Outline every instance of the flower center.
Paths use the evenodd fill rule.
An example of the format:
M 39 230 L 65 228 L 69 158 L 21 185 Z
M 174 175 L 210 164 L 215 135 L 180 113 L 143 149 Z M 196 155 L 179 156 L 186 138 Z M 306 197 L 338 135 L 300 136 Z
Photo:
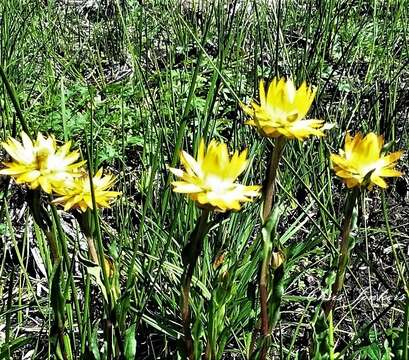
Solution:
M 209 175 L 205 177 L 203 186 L 205 190 L 213 192 L 222 194 L 228 191 L 233 187 L 233 183 L 229 180 L 226 180 L 214 175 Z
M 48 153 L 47 149 L 39 149 L 37 152 L 36 156 L 36 160 L 38 165 L 38 168 L 41 170 L 47 170 L 48 166 L 49 152 Z
M 364 164 L 358 169 L 358 173 L 363 177 L 367 176 L 367 175 L 371 172 L 375 173 L 378 169 L 382 167 L 382 164 L 378 161 L 374 162 L 372 162 L 368 164 Z
M 294 122 L 298 117 L 298 113 L 294 111 L 289 112 L 283 111 L 283 109 L 267 105 L 266 108 L 269 117 L 275 122 L 276 122 L 276 127 L 284 127 L 289 125 L 289 123 Z

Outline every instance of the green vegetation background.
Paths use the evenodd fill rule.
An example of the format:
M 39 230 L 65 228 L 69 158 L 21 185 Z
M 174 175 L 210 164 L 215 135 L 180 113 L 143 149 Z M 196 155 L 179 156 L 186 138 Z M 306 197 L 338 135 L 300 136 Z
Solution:
M 294 141 L 286 148 L 280 169 L 279 192 L 285 207 L 279 226 L 280 242 L 291 249 L 290 268 L 285 284 L 280 327 L 274 332 L 272 353 L 287 359 L 303 358 L 308 352 L 310 332 L 316 306 L 326 289 L 325 279 L 331 266 L 331 256 L 338 237 L 345 189 L 329 170 L 328 154 L 342 146 L 344 130 L 383 133 L 392 150 L 408 149 L 409 75 L 409 2 L 404 0 L 375 1 L 261 1 L 106 1 L 102 3 L 46 0 L 9 0 L 0 2 L 0 63 L 14 87 L 25 117 L 32 131 L 51 133 L 61 140 L 71 139 L 78 148 L 92 147 L 94 167 L 102 165 L 118 176 L 117 189 L 123 192 L 123 197 L 110 211 L 104 211 L 102 227 L 104 244 L 118 271 L 122 295 L 117 305 L 123 317 L 117 320 L 122 334 L 136 334 L 137 358 L 176 358 L 181 332 L 179 313 L 179 280 L 181 273 L 181 250 L 193 228 L 199 211 L 193 204 L 170 190 L 167 165 L 177 163 L 180 148 L 194 153 L 200 138 L 226 140 L 232 149 L 248 147 L 252 159 L 244 178 L 249 183 L 261 183 L 265 171 L 267 142 L 246 126 L 238 102 L 257 97 L 258 79 L 286 76 L 318 86 L 318 93 L 310 115 L 338 125 L 324 138 L 301 143 Z M 337 348 L 349 359 L 387 359 L 402 339 L 404 294 L 398 275 L 399 268 L 408 277 L 408 155 L 400 163 L 405 176 L 393 183 L 388 191 L 367 193 L 361 203 L 361 217 L 355 233 L 357 241 L 345 289 L 335 321 Z M 47 277 L 47 249 L 41 235 L 28 216 L 22 190 L 12 185 L 8 192 L 2 191 L 0 266 L 0 358 L 19 358 L 23 353 L 41 360 L 49 356 L 48 333 L 52 318 Z M 220 215 L 221 223 L 210 231 L 196 274 L 193 292 L 194 334 L 202 338 L 207 331 L 208 316 L 222 303 L 225 309 L 219 342 L 226 346 L 224 358 L 245 358 L 255 320 L 257 275 L 260 246 L 254 240 L 258 231 L 259 203 L 247 205 L 243 213 Z M 102 359 L 101 295 L 98 288 L 90 283 L 84 265 L 75 260 L 71 267 L 83 313 L 86 339 L 78 339 L 77 316 L 69 301 L 67 305 L 68 327 L 75 339 L 74 353 Z M 0 88 L 0 119 L 3 140 L 19 126 L 13 106 L 2 84 Z M 69 254 L 85 254 L 75 223 L 67 214 L 63 224 L 69 236 Z M 214 301 L 215 293 L 227 286 L 231 295 Z M 224 253 L 223 267 L 215 269 L 213 262 Z M 228 271 L 229 280 L 221 281 L 222 271 Z M 85 302 L 83 288 L 91 289 Z

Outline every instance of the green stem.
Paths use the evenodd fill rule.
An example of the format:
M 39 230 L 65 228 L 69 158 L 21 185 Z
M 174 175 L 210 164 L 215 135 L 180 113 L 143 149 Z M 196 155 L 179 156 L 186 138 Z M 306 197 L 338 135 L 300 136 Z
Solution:
M 83 335 L 81 338 L 81 353 L 84 353 L 86 348 L 86 341 L 88 337 L 89 343 L 91 343 L 91 339 L 92 333 L 90 321 L 90 287 L 91 283 L 89 274 L 86 274 L 85 283 L 83 314 L 82 322 L 83 320 Z
M 269 216 L 273 206 L 273 202 L 276 188 L 276 180 L 279 161 L 283 152 L 284 146 L 286 142 L 286 138 L 282 136 L 276 139 L 275 146 L 272 152 L 271 156 L 271 160 L 266 175 L 265 183 L 263 191 L 264 202 L 263 205 L 263 213 L 262 218 L 264 224 Z
M 267 342 L 269 335 L 270 331 L 269 327 L 268 304 L 268 273 L 269 275 L 268 267 L 271 257 L 271 250 L 268 250 L 269 255 L 263 257 L 261 268 L 259 285 L 261 317 L 261 331 L 263 339 L 262 349 L 260 359 L 265 359 L 267 351 L 268 346 Z M 270 247 L 270 244 L 266 244 L 264 241 L 264 247 Z
M 206 345 L 205 353 L 203 357 L 203 360 L 213 360 L 214 358 L 214 352 L 211 345 L 210 341 L 208 341 Z
M 335 281 L 332 286 L 331 299 L 324 304 L 324 310 L 327 317 L 335 306 L 336 298 L 343 287 L 346 269 L 349 260 L 350 254 L 350 250 L 349 237 L 351 228 L 351 224 L 353 212 L 358 196 L 360 192 L 360 188 L 356 187 L 349 194 L 346 200 L 344 217 L 342 226 L 340 243 L 340 247 L 337 270 Z
M 36 223 L 44 233 L 48 241 L 52 257 L 53 267 L 57 266 L 61 266 L 61 253 L 58 244 L 55 231 L 52 229 L 54 224 L 59 238 L 63 256 L 67 269 L 71 269 L 71 262 L 69 256 L 64 232 L 61 226 L 55 206 L 51 205 L 51 208 L 54 222 L 52 222 L 47 211 L 41 206 L 41 195 L 39 190 L 31 190 L 27 192 L 27 200 L 31 212 Z M 67 289 L 62 293 L 59 285 L 52 294 L 59 298 L 54 309 L 60 347 L 64 357 L 68 356 L 71 353 L 68 339 L 65 333 L 65 301 L 67 294 Z M 68 282 L 70 283 L 79 326 L 79 333 L 81 338 L 82 332 L 81 313 L 77 294 L 73 277 L 72 272 L 68 271 Z M 58 283 L 62 280 L 58 278 Z
M 203 245 L 203 239 L 206 234 L 208 229 L 207 220 L 209 214 L 209 210 L 203 210 L 190 240 L 183 250 L 182 256 L 184 265 L 184 272 L 181 281 L 181 314 L 183 326 L 186 357 L 190 360 L 194 360 L 194 355 L 193 340 L 190 327 L 191 319 L 191 315 L 189 305 L 191 283 L 194 270 Z
M 280 318 L 280 308 L 283 295 L 284 291 L 284 285 L 285 265 L 284 261 L 279 267 L 275 269 L 272 277 L 273 281 L 271 300 L 270 313 L 270 328 L 273 329 L 276 327 Z
M 328 336 L 329 354 L 330 360 L 334 360 L 335 356 L 334 351 L 334 332 L 333 321 L 332 310 L 328 315 Z
M 280 309 L 284 288 L 284 274 L 285 261 L 281 264 L 272 272 L 270 271 L 272 254 L 272 242 L 269 248 L 269 256 L 263 259 L 262 268 L 262 273 L 260 277 L 260 306 L 266 306 L 261 308 L 262 336 L 262 344 L 260 356 L 260 359 L 265 359 L 267 355 L 267 351 L 270 345 L 271 339 L 271 330 L 276 327 L 280 318 Z M 262 277 L 264 277 L 264 282 L 262 283 Z
M 60 242 L 64 261 L 68 270 L 68 277 L 67 281 L 68 281 L 71 288 L 72 293 L 72 297 L 74 304 L 77 317 L 78 325 L 79 335 L 81 338 L 83 333 L 82 322 L 82 314 L 78 298 L 78 294 L 76 289 L 75 282 L 73 276 L 73 272 L 71 271 L 72 265 L 72 261 L 70 258 L 66 241 L 66 237 L 63 229 L 61 225 L 60 219 L 55 206 L 51 204 L 51 209 L 53 217 L 54 222 Z M 67 288 L 64 292 L 67 293 Z M 51 203 L 51 198 L 49 198 L 49 199 Z M 63 297 L 66 298 L 66 296 Z
M 52 259 L 52 263 L 54 264 L 58 261 L 60 257 L 58 248 L 54 233 L 51 231 L 47 231 L 43 229 L 49 245 Z
M 404 291 L 409 295 L 409 288 L 407 282 L 407 278 L 404 274 L 404 269 L 400 262 L 398 254 L 396 250 L 397 247 L 393 237 L 389 221 L 389 217 L 387 207 L 387 203 L 384 192 L 382 192 L 381 195 L 383 215 L 384 217 L 386 230 L 389 240 L 391 244 L 392 253 L 394 257 L 396 264 L 396 268 L 398 272 L 399 277 L 403 284 Z M 404 261 L 404 265 L 408 271 L 409 269 Z
M 107 316 L 105 323 L 104 333 L 108 343 L 108 358 L 114 357 L 114 342 L 116 339 L 116 345 L 119 345 L 120 338 L 114 338 L 114 334 L 116 334 L 115 328 L 117 324 L 115 318 L 114 301 L 112 297 L 111 284 L 109 276 L 107 267 L 105 265 L 104 245 L 103 244 L 98 213 L 95 196 L 93 185 L 92 176 L 91 170 L 89 168 L 90 176 L 90 184 L 92 201 L 94 210 L 92 212 L 94 222 L 96 239 L 97 250 L 97 258 L 102 270 L 103 278 L 103 283 L 105 287 L 107 295 L 107 306 L 106 310 Z
M 90 190 L 92 203 L 92 207 L 90 217 L 93 221 L 91 230 L 95 241 L 98 262 L 101 268 L 103 284 L 105 288 L 107 296 L 106 303 L 104 300 L 104 309 L 107 317 L 104 324 L 104 335 L 107 342 L 107 357 L 111 358 L 115 357 L 114 351 L 119 347 L 119 352 L 122 352 L 121 342 L 119 337 L 114 338 L 114 334 L 119 333 L 114 329 L 117 325 L 115 310 L 115 300 L 112 295 L 112 286 L 107 267 L 105 265 L 105 254 L 98 210 L 94 189 L 93 178 L 93 142 L 91 140 L 90 145 L 86 142 L 86 158 L 88 165 L 88 170 Z M 90 139 L 93 138 L 93 121 L 91 121 Z M 91 119 L 93 119 L 93 109 L 91 109 Z M 116 341 L 116 346 L 114 346 L 114 341 Z M 87 134 L 85 134 L 85 138 L 87 138 Z
M 402 359 L 405 360 L 409 360 L 409 294 L 406 293 L 406 297 L 405 312 L 403 328 L 403 352 Z
M 267 353 L 270 331 L 268 311 L 268 281 L 269 273 L 268 269 L 271 261 L 271 257 L 272 245 L 270 239 L 264 239 L 263 258 L 260 271 L 259 289 L 260 303 L 261 331 L 263 339 L 262 342 L 262 347 L 260 355 L 261 360 L 265 359 Z M 272 151 L 270 163 L 266 173 L 266 177 L 264 185 L 263 194 L 264 199 L 262 217 L 263 224 L 266 225 L 273 207 L 274 197 L 276 190 L 276 181 L 279 163 L 281 157 L 283 152 L 286 141 L 285 137 L 281 136 L 276 139 L 274 148 Z

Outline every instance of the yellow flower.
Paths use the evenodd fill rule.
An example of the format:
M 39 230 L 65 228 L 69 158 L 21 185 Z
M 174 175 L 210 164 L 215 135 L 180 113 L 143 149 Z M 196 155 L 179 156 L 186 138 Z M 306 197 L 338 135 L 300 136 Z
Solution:
M 54 188 L 62 186 L 76 176 L 80 176 L 78 170 L 86 161 L 76 162 L 80 156 L 78 151 L 70 152 L 71 141 L 58 148 L 55 138 L 51 135 L 45 139 L 41 133 L 38 133 L 36 141 L 32 141 L 25 132 L 21 132 L 22 143 L 11 137 L 7 141 L 2 143 L 2 145 L 9 155 L 13 158 L 13 162 L 5 163 L 6 168 L 0 170 L 0 174 L 12 176 L 18 184 L 26 183 L 31 189 L 35 189 L 40 186 L 45 192 L 51 193 Z
M 53 203 L 64 205 L 64 210 L 66 211 L 72 208 L 78 208 L 84 213 L 88 208 L 93 209 L 91 190 L 89 177 L 88 174 L 83 174 L 83 176 L 79 178 L 75 178 L 71 184 L 65 187 L 58 188 L 55 190 L 57 194 L 62 195 L 54 200 Z M 95 199 L 97 207 L 110 207 L 109 202 L 121 194 L 121 192 L 111 191 L 107 190 L 115 183 L 115 177 L 108 175 L 102 176 L 103 169 L 101 167 L 92 179 Z
M 263 80 L 260 81 L 259 86 L 260 105 L 252 101 L 249 107 L 241 103 L 241 106 L 245 113 L 251 117 L 245 124 L 256 127 L 259 132 L 262 136 L 273 138 L 283 136 L 289 139 L 297 139 L 302 140 L 311 135 L 320 136 L 324 136 L 323 130 L 329 129 L 333 126 L 329 124 L 324 124 L 324 120 L 310 119 L 304 119 L 309 110 L 316 94 L 316 88 L 308 87 L 305 82 L 297 89 L 291 80 L 280 79 L 274 78 L 268 88 L 267 95 L 265 92 L 265 85 Z
M 382 150 L 384 142 L 383 136 L 379 136 L 371 132 L 364 137 L 359 133 L 352 138 L 348 132 L 346 134 L 344 150 L 340 150 L 339 155 L 332 153 L 330 158 L 336 175 L 342 179 L 346 184 L 349 189 L 358 186 L 367 187 L 370 191 L 375 184 L 382 188 L 387 188 L 388 185 L 382 177 L 398 177 L 402 175 L 399 171 L 395 170 L 396 163 L 402 155 L 403 151 L 394 152 L 387 155 L 382 154 Z
M 245 186 L 234 182 L 237 178 L 245 169 L 247 165 L 247 149 L 240 153 L 236 151 L 230 158 L 226 144 L 217 142 L 212 140 L 206 150 L 204 142 L 202 138 L 199 149 L 196 161 L 191 155 L 182 150 L 180 157 L 184 170 L 172 168 L 169 170 L 182 180 L 171 183 L 174 186 L 173 191 L 186 194 L 201 207 L 221 212 L 229 210 L 240 210 L 241 206 L 240 202 L 246 202 L 250 201 L 259 194 L 260 186 Z

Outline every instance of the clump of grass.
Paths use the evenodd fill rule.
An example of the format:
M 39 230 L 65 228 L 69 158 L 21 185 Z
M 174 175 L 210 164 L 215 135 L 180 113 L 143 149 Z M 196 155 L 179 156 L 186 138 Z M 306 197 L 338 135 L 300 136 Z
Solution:
M 291 2 L 285 1 L 178 2 L 110 2 L 109 11 L 85 12 L 81 7 L 54 2 L 9 0 L 0 4 L 0 111 L 3 141 L 24 131 L 28 134 L 49 133 L 61 144 L 70 140 L 89 166 L 84 178 L 92 180 L 101 166 L 117 177 L 114 190 L 123 194 L 110 208 L 98 209 L 98 188 L 89 180 L 88 210 L 55 207 L 54 196 L 1 177 L 0 324 L 0 357 L 64 358 L 185 358 L 186 340 L 190 340 L 189 358 L 320 358 L 408 358 L 408 300 L 405 220 L 408 214 L 406 153 L 397 166 L 404 174 L 384 191 L 368 191 L 363 182 L 345 210 L 346 187 L 334 177 L 329 158 L 343 144 L 345 131 L 384 134 L 384 154 L 408 148 L 406 89 L 408 79 L 407 4 L 403 0 L 370 3 L 362 1 Z M 245 205 L 240 212 L 214 212 L 204 222 L 206 229 L 199 232 L 196 223 L 202 211 L 192 201 L 172 192 L 170 167 L 177 168 L 181 150 L 197 155 L 201 140 L 224 142 L 232 152 L 248 148 L 248 163 L 239 180 L 242 184 L 264 184 L 263 197 Z M 271 81 L 277 76 L 295 80 L 297 88 L 305 81 L 318 87 L 308 117 L 337 125 L 321 137 L 303 141 L 264 137 L 274 133 L 260 122 L 263 116 L 275 120 L 268 109 L 264 115 L 251 106 L 245 115 L 241 106 L 258 97 L 260 79 Z M 180 285 L 189 272 L 189 298 L 183 297 Z M 190 322 L 180 314 L 182 306 L 188 304 Z M 259 133 L 243 123 L 251 118 Z M 10 161 L 4 148 L 0 152 L 2 162 Z M 201 246 L 191 245 L 196 237 Z M 337 243 L 342 232 L 342 247 Z

